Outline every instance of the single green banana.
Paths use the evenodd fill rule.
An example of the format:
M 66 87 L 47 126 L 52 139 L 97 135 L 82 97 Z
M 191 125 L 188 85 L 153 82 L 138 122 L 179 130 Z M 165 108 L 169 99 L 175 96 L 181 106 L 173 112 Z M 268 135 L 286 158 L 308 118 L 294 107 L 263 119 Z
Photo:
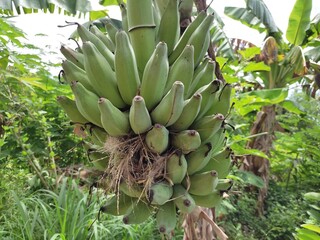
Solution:
M 170 156 L 168 158 L 166 162 L 166 176 L 170 179 L 173 184 L 180 184 L 186 175 L 187 171 L 187 162 L 183 153 L 176 151 Z
M 71 88 L 75 96 L 76 105 L 80 113 L 88 120 L 94 124 L 100 127 L 102 127 L 101 118 L 101 116 L 98 105 L 98 101 L 99 97 L 95 94 L 86 89 L 80 82 L 72 81 L 71 86 Z
M 216 98 L 216 100 L 206 114 L 207 115 L 209 115 L 219 113 L 223 114 L 225 116 L 227 115 L 230 109 L 231 99 L 232 85 L 227 83 L 221 89 Z
M 170 0 L 154 0 L 154 4 L 157 11 L 159 13 L 160 17 L 161 18 L 164 13 L 169 1 Z
M 139 96 L 135 96 L 132 101 L 132 104 L 129 111 L 129 118 L 131 129 L 137 134 L 141 134 L 149 130 L 152 126 L 152 122 L 144 100 L 143 97 Z
M 161 18 L 159 28 L 157 34 L 157 42 L 162 41 L 167 43 L 168 50 L 168 54 L 170 55 L 180 36 L 180 18 L 178 8 L 179 0 L 169 0 L 164 12 Z
M 207 195 L 204 196 L 194 195 L 191 194 L 196 204 L 197 205 L 201 207 L 209 208 L 213 208 L 218 206 L 221 203 L 222 199 L 223 198 L 221 192 L 216 190 L 211 193 Z
M 105 205 L 100 208 L 100 212 L 103 212 L 112 215 L 116 216 L 120 216 L 125 214 L 131 209 L 132 209 L 134 204 L 136 204 L 137 200 L 137 198 L 132 198 L 125 194 L 120 194 L 118 195 L 113 195 L 112 197 L 108 198 L 105 204 Z
M 147 192 L 148 197 L 148 201 L 152 204 L 157 205 L 162 205 L 169 201 L 172 196 L 173 192 L 173 188 L 172 187 L 169 183 L 165 181 L 161 181 L 153 184 L 151 186 Z
M 206 57 L 205 57 L 200 64 L 196 67 L 195 67 L 194 71 L 193 80 L 191 81 L 195 81 L 195 79 L 199 77 L 201 78 L 202 77 L 197 75 L 202 74 L 203 74 L 203 70 L 204 70 L 208 63 L 211 59 L 212 58 Z
M 156 214 L 156 224 L 158 229 L 161 234 L 163 234 L 171 236 L 171 234 L 175 228 L 177 223 L 176 208 L 176 207 L 173 201 L 170 201 L 160 206 Z
M 189 181 L 190 185 L 188 190 L 190 194 L 195 195 L 203 196 L 212 193 L 215 189 L 218 183 L 218 174 L 217 172 L 213 170 L 214 171 L 210 171 L 202 173 L 198 173 L 189 177 Z M 188 187 L 186 181 L 183 182 L 183 183 L 185 187 Z
M 232 151 L 230 147 L 226 147 L 226 148 L 217 153 L 214 157 L 213 155 L 212 157 L 206 166 L 199 171 L 199 173 L 201 173 L 209 171 L 216 171 L 218 174 L 220 178 L 225 178 L 229 173 L 231 166 L 232 162 L 231 159 L 231 155 Z
M 151 215 L 152 213 L 152 208 L 147 205 L 146 203 L 141 200 L 138 200 L 128 212 L 124 215 L 123 219 L 123 223 L 126 224 L 140 224 L 147 220 Z
M 191 196 L 188 192 L 186 188 L 179 184 L 175 184 L 173 187 L 173 193 L 172 198 L 177 207 L 179 208 L 180 212 L 185 213 L 191 213 L 194 209 L 196 206 L 195 202 Z
M 203 43 L 201 51 L 200 50 L 198 61 L 195 61 L 195 66 L 198 66 L 202 60 L 204 58 L 205 58 L 208 51 L 209 47 L 211 43 L 211 41 L 210 28 L 206 35 Z
M 127 0 L 127 14 L 129 34 L 131 41 L 135 54 L 138 68 L 140 76 L 141 77 L 147 63 L 154 50 L 156 42 L 155 41 L 156 34 L 155 30 L 155 26 L 152 7 L 152 0 Z
M 102 128 L 94 126 L 90 129 L 91 131 L 91 135 L 96 139 L 99 144 L 99 145 L 104 146 L 104 145 L 106 142 L 108 135 L 106 131 Z
M 113 43 L 116 45 L 116 33 L 117 33 L 119 29 L 118 28 L 113 25 L 115 24 L 113 24 L 111 19 L 108 19 L 105 23 L 105 27 L 107 31 L 108 35 Z
M 181 114 L 183 110 L 184 102 L 184 86 L 182 82 L 178 81 L 176 81 L 172 86 L 172 87 L 168 93 L 167 93 L 156 107 L 151 113 L 151 118 L 154 123 L 158 123 L 163 125 L 167 127 L 173 124 L 174 124 Z
M 84 69 L 80 68 L 69 60 L 64 60 L 62 63 L 62 67 L 64 72 L 64 76 L 69 84 L 71 84 L 72 81 L 77 81 L 79 82 L 86 88 L 90 91 L 95 93 L 95 91 L 90 82 Z
M 191 82 L 193 78 L 194 70 L 194 49 L 192 45 L 187 45 L 184 49 L 180 56 L 177 59 L 170 68 L 168 78 L 164 92 L 168 92 L 172 86 L 172 84 L 176 81 L 181 81 L 184 85 L 185 89 L 184 93 L 185 99 L 191 83 Z
M 111 39 L 110 40 L 109 36 L 105 35 L 96 25 L 93 25 L 90 27 L 90 31 L 98 37 L 111 52 L 114 52 L 115 50 L 115 45 Z
M 204 54 L 207 50 L 209 46 L 210 42 L 210 34 L 209 37 L 209 41 L 205 41 L 208 40 L 208 33 L 213 23 L 214 17 L 213 15 L 207 15 L 203 21 L 199 26 L 192 34 L 189 39 L 187 43 L 194 46 L 194 62 L 195 68 L 200 63 L 204 56 Z M 205 51 L 202 50 L 205 49 Z
M 221 129 L 223 123 L 225 119 L 223 115 L 221 114 L 216 114 L 214 115 L 206 116 L 194 122 L 196 123 L 192 124 L 191 128 L 194 129 L 200 134 L 202 144 L 203 143 L 207 143 L 214 134 L 216 134 L 219 129 Z
M 96 169 L 101 171 L 105 171 L 108 166 L 109 162 L 109 157 L 107 154 L 103 153 L 102 152 L 95 149 L 89 149 L 87 152 L 88 157 L 90 161 Z
M 171 53 L 169 57 L 169 61 L 170 65 L 172 65 L 180 55 L 183 50 L 188 43 L 190 38 L 194 32 L 198 29 L 206 17 L 208 15 L 204 12 L 206 11 L 203 11 L 199 13 L 195 19 L 186 29 L 180 38 L 178 42 L 174 48 L 173 52 Z
M 180 22 L 182 22 L 187 19 L 191 19 L 193 6 L 193 0 L 181 0 L 179 6 L 180 18 Z
M 201 145 L 198 149 L 186 155 L 186 158 L 188 166 L 187 170 L 188 174 L 188 175 L 192 175 L 203 168 L 205 166 L 206 166 L 209 161 L 211 157 L 212 150 L 212 146 L 211 143 L 208 143 Z
M 123 112 L 121 111 L 111 103 L 112 102 L 105 98 L 100 98 L 98 102 L 98 106 L 101 114 L 101 119 L 102 125 L 103 127 L 110 136 L 116 136 L 114 137 L 128 135 L 130 132 L 130 125 L 128 113 Z
M 202 97 L 200 93 L 196 93 L 198 94 L 195 94 L 189 99 L 184 102 L 184 104 L 182 112 L 179 117 L 175 122 L 174 124 L 170 126 L 170 130 L 171 129 L 176 132 L 188 129 L 192 124 L 196 118 L 200 110 L 201 105 Z
M 173 133 L 172 136 L 172 145 L 177 148 L 181 150 L 184 154 L 188 154 L 188 153 L 193 151 L 200 147 L 201 143 L 201 139 L 199 133 L 195 130 L 184 130 L 178 133 Z
M 120 95 L 116 80 L 115 74 L 106 60 L 101 54 L 92 42 L 85 42 L 83 45 L 83 50 L 85 58 L 85 63 L 84 61 L 86 71 L 91 84 L 95 90 L 99 95 L 99 97 L 104 97 L 108 99 L 118 108 L 124 108 L 126 105 Z
M 159 42 L 156 47 L 145 67 L 142 79 L 140 91 L 140 95 L 144 98 L 148 111 L 149 110 L 153 109 L 160 101 L 163 95 L 164 90 L 166 83 L 168 75 L 169 67 L 167 55 L 167 45 L 163 42 Z
M 127 9 L 125 3 L 121 3 L 120 5 L 119 3 L 121 13 L 122 21 L 122 30 L 124 30 L 127 34 L 128 32 L 128 24 L 127 13 Z
M 136 198 L 140 198 L 142 197 L 144 193 L 143 192 L 143 188 L 140 186 L 136 184 L 128 184 L 126 181 L 122 180 L 121 181 L 119 185 L 119 190 L 125 194 L 131 197 Z
M 166 127 L 160 124 L 155 124 L 152 129 L 147 132 L 145 140 L 146 144 L 151 151 L 156 153 L 161 154 L 166 151 L 169 145 L 169 132 L 166 128 Z
M 217 96 L 220 86 L 220 82 L 219 80 L 215 80 L 210 83 L 202 87 L 196 91 L 196 93 L 200 93 L 202 96 L 202 100 L 200 110 L 197 116 L 196 120 L 201 119 L 207 112 L 211 107 L 213 102 Z
M 73 123 L 77 123 L 84 124 L 89 122 L 79 111 L 76 105 L 76 102 L 73 100 L 67 97 L 63 96 L 58 96 L 57 99 L 58 104 L 61 106 L 67 115 Z
M 60 52 L 64 55 L 65 58 L 74 64 L 78 67 L 82 69 L 84 69 L 84 58 L 83 54 L 79 52 L 74 50 L 67 46 L 63 44 L 62 44 L 60 48 Z
M 114 70 L 114 55 L 109 49 L 105 47 L 105 45 L 96 35 L 91 32 L 84 26 L 80 24 L 78 24 L 77 31 L 81 39 L 84 43 L 86 42 L 90 42 L 96 47 L 99 52 L 104 58 L 108 63 L 110 67 Z
M 116 37 L 115 63 L 115 73 L 120 94 L 122 98 L 126 104 L 131 105 L 132 99 L 136 96 L 138 89 L 140 85 L 140 79 L 139 75 L 136 61 L 133 49 L 130 42 L 128 35 L 125 31 L 122 30 L 117 32 Z
M 205 85 L 206 85 L 212 82 L 214 79 L 215 73 L 214 75 L 215 67 L 215 62 L 210 60 L 209 60 L 207 64 L 200 75 L 199 73 L 198 76 L 195 78 L 193 80 L 189 89 L 188 96 L 190 95 L 198 89 Z
M 220 151 L 223 146 L 224 146 L 226 138 L 226 132 L 224 127 L 221 127 L 209 140 L 209 141 L 212 145 L 212 155 L 218 153 L 216 152 Z
M 224 191 L 228 191 L 232 188 L 233 184 L 233 180 L 231 179 L 219 179 L 218 182 L 218 186 L 217 184 L 216 190 Z

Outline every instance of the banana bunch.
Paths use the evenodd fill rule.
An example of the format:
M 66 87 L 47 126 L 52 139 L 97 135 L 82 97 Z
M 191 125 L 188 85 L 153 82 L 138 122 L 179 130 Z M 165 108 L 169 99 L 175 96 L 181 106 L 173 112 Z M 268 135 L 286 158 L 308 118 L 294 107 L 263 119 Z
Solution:
M 105 172 L 106 178 L 101 186 L 109 186 L 108 191 L 114 194 L 100 210 L 105 213 L 122 216 L 125 224 L 141 223 L 154 213 L 161 233 L 169 235 L 176 226 L 178 214 L 190 214 L 196 206 L 215 207 L 222 199 L 221 192 L 229 190 L 233 182 L 226 179 L 231 166 L 231 149 L 225 146 L 225 119 L 230 109 L 231 85 L 215 78 L 215 62 L 205 56 L 210 43 L 210 29 L 214 20 L 212 15 L 200 12 L 182 34 L 180 30 L 179 0 L 127 0 L 126 5 L 121 2 L 122 28 L 117 29 L 111 21 L 106 24 L 107 34 L 93 25 L 89 29 L 77 23 L 77 32 L 82 42 L 81 47 L 75 50 L 63 45 L 60 52 L 66 57 L 62 64 L 64 81 L 70 85 L 74 99 L 59 95 L 57 100 L 72 122 L 82 126 L 87 135 L 86 146 L 89 158 L 97 169 Z

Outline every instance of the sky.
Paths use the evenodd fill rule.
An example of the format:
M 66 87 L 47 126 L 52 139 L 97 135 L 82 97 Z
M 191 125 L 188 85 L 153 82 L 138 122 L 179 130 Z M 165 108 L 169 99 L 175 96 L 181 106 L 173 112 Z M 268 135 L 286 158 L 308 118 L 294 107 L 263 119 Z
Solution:
M 15 25 L 27 33 L 29 41 L 34 44 L 49 51 L 57 51 L 60 47 L 61 43 L 68 44 L 76 48 L 75 43 L 74 43 L 67 40 L 71 33 L 75 30 L 75 26 L 71 26 L 63 28 L 59 28 L 58 25 L 65 25 L 65 21 L 75 21 L 82 23 L 86 21 L 86 19 L 79 19 L 61 15 L 39 13 L 37 14 L 31 14 L 20 16 L 13 18 Z M 224 6 L 245 7 L 245 0 L 213 0 L 212 6 L 223 20 L 225 24 L 224 30 L 228 37 L 244 39 L 253 43 L 259 47 L 262 43 L 264 36 L 237 21 L 231 19 L 223 14 Z M 277 25 L 284 33 L 286 32 L 289 16 L 296 0 L 263 0 L 272 14 Z M 313 12 L 312 10 L 311 18 L 320 12 L 320 0 L 313 0 Z M 115 10 L 119 8 L 113 8 L 109 12 L 109 16 L 117 18 L 120 13 Z M 34 36 L 41 33 L 47 35 L 48 37 Z

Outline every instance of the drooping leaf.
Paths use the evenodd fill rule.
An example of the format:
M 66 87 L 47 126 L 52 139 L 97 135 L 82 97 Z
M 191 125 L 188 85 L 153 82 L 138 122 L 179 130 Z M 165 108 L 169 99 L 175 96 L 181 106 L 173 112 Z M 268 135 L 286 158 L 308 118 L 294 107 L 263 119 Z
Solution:
M 288 28 L 286 33 L 286 37 L 287 39 L 291 44 L 298 45 L 302 44 L 306 34 L 306 30 L 308 29 L 310 22 L 310 17 L 312 6 L 312 0 L 296 0 L 296 2 L 293 8 L 289 18 Z
M 257 187 L 262 188 L 265 186 L 264 181 L 259 177 L 250 172 L 244 171 L 238 171 L 237 174 L 237 176 L 241 178 L 245 183 L 250 184 Z
M 263 71 L 270 71 L 270 66 L 267 65 L 263 62 L 251 62 L 245 66 L 243 70 L 244 72 L 248 72 Z
M 289 100 L 284 100 L 286 101 L 280 102 L 282 103 L 278 104 L 287 110 L 296 114 L 303 114 L 304 112 L 299 109 L 294 103 L 295 102 L 293 102 Z

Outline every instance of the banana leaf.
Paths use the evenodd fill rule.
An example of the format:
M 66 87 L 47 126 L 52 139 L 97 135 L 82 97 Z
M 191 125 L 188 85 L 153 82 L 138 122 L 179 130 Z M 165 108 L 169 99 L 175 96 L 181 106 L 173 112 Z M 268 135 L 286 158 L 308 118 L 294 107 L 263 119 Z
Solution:
M 306 35 L 306 31 L 309 27 L 310 23 L 310 17 L 312 6 L 312 0 L 297 0 L 293 8 L 289 18 L 288 28 L 286 33 L 286 37 L 288 41 L 292 44 L 296 45 L 300 45 L 302 44 L 304 40 Z

